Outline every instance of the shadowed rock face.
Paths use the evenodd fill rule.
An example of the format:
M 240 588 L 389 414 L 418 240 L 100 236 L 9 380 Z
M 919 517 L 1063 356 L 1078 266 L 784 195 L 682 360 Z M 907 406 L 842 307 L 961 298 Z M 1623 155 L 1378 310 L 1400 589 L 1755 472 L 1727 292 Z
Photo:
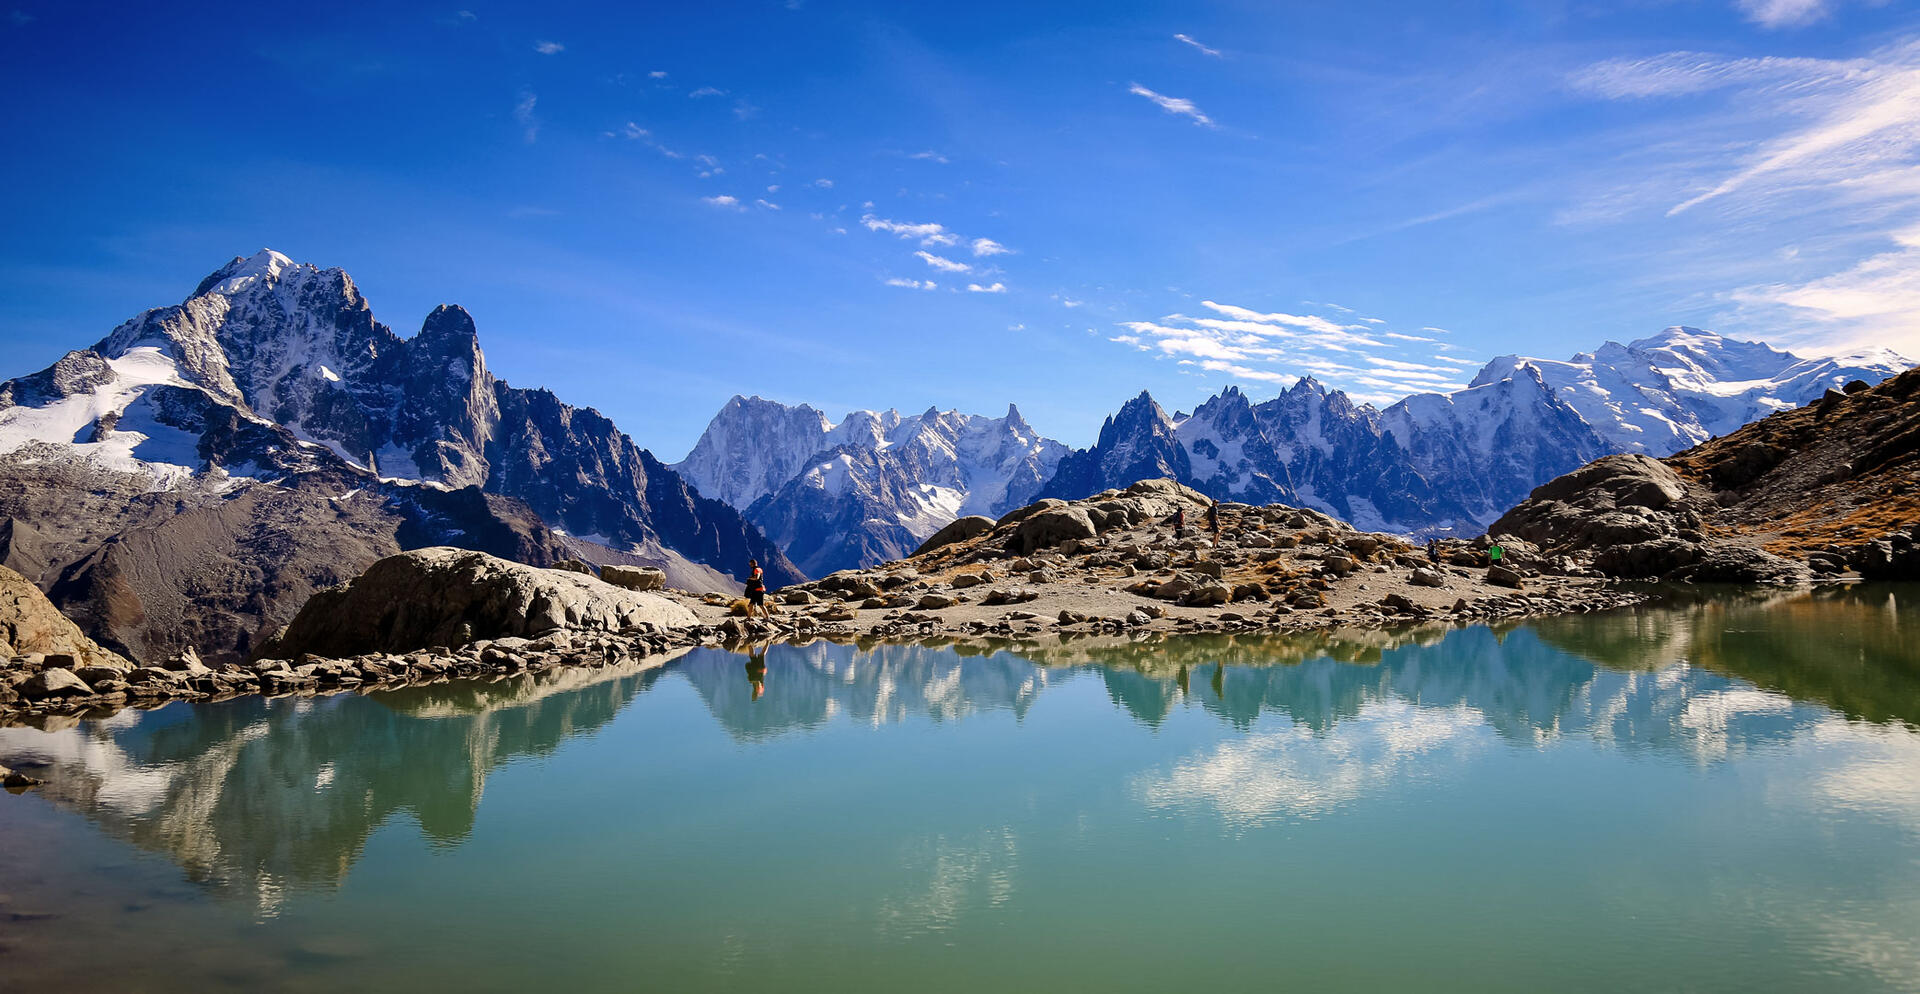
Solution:
M 304 653 L 333 657 L 413 651 L 438 646 L 460 646 L 477 639 L 536 638 L 561 628 L 604 632 L 646 626 L 661 629 L 693 626 L 695 618 L 686 608 L 659 596 L 618 587 L 593 576 L 565 570 L 528 567 L 471 551 L 443 547 L 418 550 L 380 560 L 348 585 L 316 593 L 285 630 L 260 648 L 261 656 L 285 659 Z
M 0 566 L 0 658 L 34 654 L 66 654 L 75 657 L 75 666 L 103 666 L 119 669 L 130 668 L 130 663 L 119 655 L 102 648 L 59 612 L 40 590 L 15 571 Z

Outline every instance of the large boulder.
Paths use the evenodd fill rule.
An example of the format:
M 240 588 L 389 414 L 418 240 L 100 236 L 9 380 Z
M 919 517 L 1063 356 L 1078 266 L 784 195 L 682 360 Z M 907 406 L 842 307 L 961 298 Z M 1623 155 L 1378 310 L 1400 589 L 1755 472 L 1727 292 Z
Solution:
M 435 646 L 455 646 L 479 639 L 540 636 L 557 629 L 612 631 L 639 626 L 678 628 L 696 625 L 695 616 L 685 607 L 657 595 L 622 589 L 576 573 L 527 566 L 469 550 L 435 546 L 379 560 L 349 584 L 315 593 L 288 626 L 262 644 L 255 658 L 288 658 L 303 653 L 334 657 L 374 653 L 410 652 Z
M 1607 456 L 1534 489 L 1530 497 L 1497 520 L 1488 531 L 1510 547 L 1515 562 L 1527 561 L 1513 545 L 1515 539 L 1537 546 L 1536 555 L 1588 561 L 1601 572 L 1618 577 L 1645 578 L 1666 576 L 1701 561 L 1709 552 L 1704 525 L 1715 509 L 1710 494 L 1692 487 L 1665 463 L 1642 455 Z
M 1096 538 L 1098 533 L 1087 511 L 1080 507 L 1065 505 L 1046 509 L 1030 515 L 1020 521 L 1008 543 L 1008 551 L 1017 555 L 1027 555 L 1039 549 L 1054 547 L 1069 540 Z
M 1920 526 L 1903 532 L 1893 532 L 1856 550 L 1852 556 L 1854 566 L 1864 578 L 1872 580 L 1920 580 Z
M 1757 548 L 1726 542 L 1713 542 L 1704 546 L 1700 558 L 1668 574 L 1669 579 L 1692 582 L 1729 583 L 1792 584 L 1809 582 L 1812 578 L 1811 570 L 1805 563 L 1781 557 Z
M 665 571 L 654 567 L 607 564 L 601 567 L 600 578 L 610 584 L 630 590 L 639 591 L 659 590 L 665 588 L 667 577 Z
M 0 566 L 0 662 L 10 657 L 33 654 L 70 656 L 76 666 L 106 667 L 129 672 L 134 666 L 129 660 L 98 645 L 56 609 L 39 588 L 15 571 Z
M 987 517 L 975 515 L 959 518 L 938 530 L 914 551 L 913 556 L 919 556 L 946 546 L 975 538 L 992 530 L 996 525 L 995 520 Z

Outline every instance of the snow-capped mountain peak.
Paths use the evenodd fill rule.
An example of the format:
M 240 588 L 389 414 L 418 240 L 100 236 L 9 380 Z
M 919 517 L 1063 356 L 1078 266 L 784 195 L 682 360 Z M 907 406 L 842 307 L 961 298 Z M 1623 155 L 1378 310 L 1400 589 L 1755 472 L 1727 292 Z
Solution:
M 735 397 L 715 416 L 688 456 L 674 467 L 701 491 L 742 508 L 811 573 L 868 564 L 875 555 L 903 555 L 938 528 L 966 514 L 998 515 L 1031 499 L 1067 452 L 1065 446 L 1037 434 L 1011 403 L 1005 417 L 995 418 L 930 407 L 919 414 L 902 416 L 898 410 L 849 412 L 837 425 L 811 406 Z

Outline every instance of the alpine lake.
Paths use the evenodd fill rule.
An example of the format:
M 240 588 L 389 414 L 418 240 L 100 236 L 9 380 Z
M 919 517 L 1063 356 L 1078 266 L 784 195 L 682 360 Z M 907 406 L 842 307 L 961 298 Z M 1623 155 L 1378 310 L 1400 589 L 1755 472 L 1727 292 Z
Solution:
M 250 698 L 0 729 L 0 760 L 48 782 L 0 802 L 0 990 L 203 991 L 1920 991 L 1920 587 L 1844 585 L 1794 590 L 1677 590 L 1656 606 L 1491 626 L 1011 647 L 775 645 L 760 653 L 697 649 L 661 663 L 323 697 Z

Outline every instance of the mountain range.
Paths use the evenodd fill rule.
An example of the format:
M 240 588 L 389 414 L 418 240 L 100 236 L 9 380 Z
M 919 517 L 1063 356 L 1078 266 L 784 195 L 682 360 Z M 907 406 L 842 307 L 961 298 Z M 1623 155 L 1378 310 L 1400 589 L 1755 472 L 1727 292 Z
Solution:
M 916 417 L 859 410 L 835 425 L 813 407 L 736 396 L 719 412 L 678 470 L 700 490 L 733 504 L 813 575 L 899 557 L 953 518 L 974 513 L 995 516 L 1036 497 L 1079 498 L 1146 478 L 1171 477 L 1217 498 L 1312 507 L 1368 529 L 1410 533 L 1475 533 L 1541 484 L 1608 453 L 1670 455 L 1777 411 L 1800 406 L 1855 379 L 1878 382 L 1914 364 L 1886 349 L 1833 358 L 1808 358 L 1686 326 L 1626 344 L 1611 343 L 1563 361 L 1508 355 L 1491 360 L 1461 391 L 1415 394 L 1380 410 L 1305 376 L 1278 396 L 1257 402 L 1233 386 L 1188 412 L 1169 413 L 1144 391 L 1106 419 L 1093 446 L 1075 452 L 1032 431 L 1013 407 L 1000 419 L 931 410 Z
M 939 527 L 967 514 L 999 515 L 1030 502 L 1067 452 L 1066 446 L 1038 435 L 1011 404 L 1001 419 L 931 409 L 908 417 L 896 411 L 854 411 L 836 425 L 817 409 L 735 396 L 719 411 L 687 457 L 672 467 L 702 491 L 737 506 L 805 571 L 815 576 L 906 556 Z
M 965 514 L 997 516 L 1042 496 L 1078 497 L 1166 475 L 1218 498 L 1310 506 L 1374 531 L 1475 533 L 1538 485 L 1606 453 L 1670 454 L 1858 379 L 1874 384 L 1913 364 L 1888 351 L 1812 359 L 1686 327 L 1559 361 L 1505 355 L 1487 364 L 1464 390 L 1410 396 L 1381 410 L 1307 378 L 1261 401 L 1232 386 L 1189 412 L 1169 412 L 1143 392 L 1106 419 L 1093 446 L 1079 452 L 1037 433 L 1011 404 L 1000 418 L 949 411 L 857 411 L 834 423 L 817 409 L 740 396 L 729 400 L 685 459 L 669 467 L 593 409 L 571 406 L 547 390 L 512 387 L 488 369 L 472 316 L 456 305 L 438 306 L 409 339 L 381 324 L 348 275 L 265 250 L 218 268 L 179 304 L 146 311 L 42 371 L 0 383 L 0 562 L 25 574 L 103 645 L 141 660 L 191 645 L 213 659 L 243 657 L 254 640 L 287 620 L 313 590 L 346 580 L 377 558 L 405 548 L 452 543 L 539 565 L 570 557 L 661 566 L 675 586 L 724 590 L 757 557 L 772 586 L 905 555 L 937 529 Z
M 283 622 L 313 588 L 349 578 L 379 555 L 422 544 L 460 544 L 539 563 L 570 555 L 663 566 L 685 587 L 725 584 L 755 556 L 776 585 L 803 578 L 799 570 L 733 507 L 703 496 L 594 409 L 569 406 L 547 390 L 514 388 L 488 371 L 471 316 L 459 306 L 438 306 L 415 336 L 403 339 L 378 321 L 348 275 L 264 250 L 214 271 L 181 304 L 146 311 L 41 372 L 0 384 L 1 560 L 35 580 L 68 612 L 136 657 L 191 644 L 210 654 L 243 653 L 253 625 Z

